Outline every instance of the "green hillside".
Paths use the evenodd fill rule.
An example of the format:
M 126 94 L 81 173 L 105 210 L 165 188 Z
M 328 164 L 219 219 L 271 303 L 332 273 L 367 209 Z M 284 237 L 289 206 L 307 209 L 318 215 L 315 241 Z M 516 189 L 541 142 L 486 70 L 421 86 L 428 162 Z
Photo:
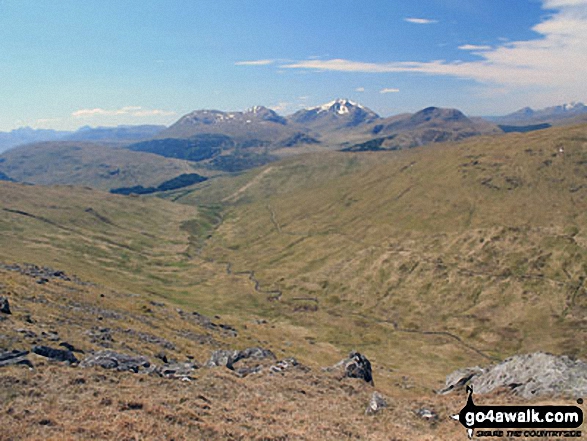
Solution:
M 207 313 L 226 315 L 239 324 L 258 316 L 274 324 L 266 338 L 271 346 L 289 350 L 308 363 L 325 365 L 354 347 L 366 352 L 389 381 L 410 373 L 426 388 L 438 387 L 447 372 L 464 365 L 479 364 L 520 352 L 540 350 L 584 356 L 586 297 L 583 283 L 586 276 L 586 201 L 587 127 L 579 127 L 474 139 L 466 142 L 397 152 L 331 153 L 297 156 L 238 176 L 217 178 L 165 195 L 176 204 L 151 198 L 120 197 L 87 190 L 80 194 L 64 188 L 43 189 L 6 183 L 2 204 L 2 259 L 70 268 L 91 279 L 165 297 L 182 305 L 202 306 Z
M 45 185 L 61 184 L 86 186 L 106 190 L 114 188 L 142 185 L 146 187 L 160 184 L 181 174 L 195 172 L 194 167 L 188 162 L 143 152 L 134 152 L 120 148 L 116 148 L 85 142 L 59 141 L 27 145 L 7 151 L 0 158 L 0 171 L 16 181 Z

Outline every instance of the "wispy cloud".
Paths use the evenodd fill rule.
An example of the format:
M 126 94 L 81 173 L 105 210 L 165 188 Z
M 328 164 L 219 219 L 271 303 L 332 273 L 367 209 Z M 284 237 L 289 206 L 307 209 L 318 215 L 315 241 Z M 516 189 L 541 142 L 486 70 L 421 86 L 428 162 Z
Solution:
M 383 94 L 392 93 L 396 93 L 400 92 L 400 90 L 396 88 L 384 88 L 378 93 Z
M 365 88 L 363 87 L 359 87 L 354 90 L 357 92 L 365 92 Z
M 260 66 L 273 64 L 276 60 L 267 59 L 263 59 L 261 60 L 257 60 L 241 61 L 235 62 L 236 67 L 237 66 Z
M 176 114 L 176 112 L 157 109 L 144 109 L 139 106 L 126 106 L 119 109 L 104 109 L 100 108 L 86 109 L 81 109 L 72 113 L 71 116 L 75 118 L 88 118 L 100 116 L 130 116 L 135 117 L 166 116 L 171 116 Z
M 438 20 L 422 18 L 408 17 L 403 19 L 405 20 L 404 21 L 409 23 L 416 24 L 431 24 L 438 23 Z
M 462 50 L 473 51 L 482 51 L 491 50 L 493 46 L 486 45 L 482 45 L 467 44 L 459 46 L 458 45 L 458 49 Z
M 400 72 L 447 76 L 472 80 L 496 88 L 505 88 L 514 91 L 521 87 L 527 87 L 544 91 L 560 99 L 578 98 L 587 100 L 587 84 L 584 80 L 587 75 L 587 0 L 543 0 L 543 8 L 556 10 L 531 29 L 541 36 L 532 40 L 504 42 L 494 48 L 482 49 L 468 45 L 466 50 L 477 50 L 481 59 L 467 62 L 438 60 L 424 62 L 408 61 L 394 61 L 386 63 L 374 63 L 344 59 L 306 60 L 283 64 L 280 68 L 326 71 L 380 73 L 395 73 Z

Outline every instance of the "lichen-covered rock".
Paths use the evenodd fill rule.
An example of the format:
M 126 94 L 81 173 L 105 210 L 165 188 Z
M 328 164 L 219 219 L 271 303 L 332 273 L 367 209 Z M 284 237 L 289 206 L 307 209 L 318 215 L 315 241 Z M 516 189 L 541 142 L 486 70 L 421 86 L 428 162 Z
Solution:
M 567 357 L 538 352 L 531 354 L 513 356 L 496 365 L 484 369 L 476 368 L 470 368 L 454 372 L 447 377 L 447 388 L 451 377 L 451 383 L 458 384 L 470 383 L 475 393 L 481 394 L 488 393 L 498 388 L 509 388 L 516 394 L 527 399 L 540 396 L 552 396 L 569 395 L 579 397 L 587 396 L 587 363 Z M 461 380 L 454 382 L 460 376 Z M 468 381 L 463 381 L 468 377 Z

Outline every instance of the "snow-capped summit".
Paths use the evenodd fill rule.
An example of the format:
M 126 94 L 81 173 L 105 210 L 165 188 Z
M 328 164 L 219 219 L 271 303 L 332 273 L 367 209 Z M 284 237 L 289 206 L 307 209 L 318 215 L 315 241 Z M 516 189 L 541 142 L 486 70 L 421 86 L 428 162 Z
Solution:
M 316 110 L 320 113 L 330 111 L 334 112 L 340 115 L 349 114 L 353 108 L 365 109 L 363 106 L 350 100 L 346 99 L 338 99 L 328 103 L 308 109 L 309 110 Z
M 347 127 L 354 127 L 372 122 L 379 118 L 377 114 L 371 110 L 359 104 L 347 99 L 337 99 L 325 104 L 301 110 L 290 116 L 291 120 L 297 123 L 306 125 L 313 128 L 334 129 L 339 129 Z

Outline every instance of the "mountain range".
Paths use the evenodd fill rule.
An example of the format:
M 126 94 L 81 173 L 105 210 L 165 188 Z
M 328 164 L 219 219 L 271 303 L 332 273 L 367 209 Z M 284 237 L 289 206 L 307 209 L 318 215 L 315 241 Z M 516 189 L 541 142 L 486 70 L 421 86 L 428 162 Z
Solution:
M 194 169 L 205 176 L 226 172 L 239 172 L 297 154 L 324 151 L 373 151 L 396 150 L 418 147 L 433 143 L 456 141 L 482 135 L 502 135 L 506 132 L 523 132 L 546 128 L 553 124 L 565 124 L 587 119 L 587 106 L 577 103 L 536 110 L 526 108 L 512 114 L 491 120 L 467 116 L 457 109 L 429 107 L 416 112 L 383 117 L 367 107 L 347 99 L 337 99 L 325 104 L 298 111 L 285 117 L 264 106 L 255 106 L 243 111 L 197 110 L 185 115 L 169 127 L 157 126 L 128 126 L 91 128 L 84 127 L 74 132 L 61 132 L 26 128 L 0 134 L 0 146 L 34 142 L 47 138 L 53 141 L 40 148 L 33 144 L 20 147 L 0 156 L 0 178 L 43 184 L 72 183 L 112 189 L 138 187 L 153 188 L 173 178 L 169 172 L 178 171 L 176 176 Z M 150 164 L 146 169 L 160 168 L 168 171 L 148 177 L 133 170 L 133 163 Z M 59 158 L 59 167 L 47 167 L 55 158 Z M 120 168 L 112 164 L 124 164 L 117 174 L 109 174 Z M 179 161 L 170 166 L 164 159 Z M 107 147 L 110 153 L 95 153 Z M 75 174 L 68 173 L 72 169 L 78 170 Z
M 573 102 L 571 103 L 548 107 L 541 109 L 535 110 L 529 107 L 525 107 L 508 115 L 495 117 L 486 117 L 486 119 L 500 125 L 517 127 L 524 126 L 537 126 L 542 125 L 541 129 L 554 125 L 560 125 L 578 123 L 587 121 L 587 106 L 580 102 Z
M 29 127 L 25 127 L 13 130 L 9 132 L 0 132 L 0 153 L 16 146 L 38 142 L 53 141 L 63 140 L 64 141 L 97 141 L 109 143 L 114 143 L 134 141 L 152 137 L 165 128 L 165 126 L 153 125 L 149 125 L 129 126 L 128 125 L 113 127 L 100 127 L 94 128 L 87 126 L 82 127 L 75 131 L 59 131 L 48 129 L 33 129 Z

